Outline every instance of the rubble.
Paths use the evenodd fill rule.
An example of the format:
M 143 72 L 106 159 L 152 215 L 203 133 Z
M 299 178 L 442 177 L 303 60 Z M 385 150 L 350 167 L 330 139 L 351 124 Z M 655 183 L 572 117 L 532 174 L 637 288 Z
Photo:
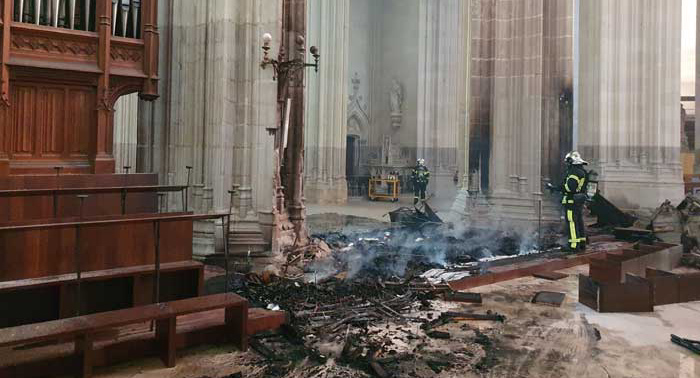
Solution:
M 555 272 L 539 272 L 533 274 L 534 277 L 552 281 L 554 281 L 562 279 L 568 277 L 568 275 L 566 274 Z
M 700 341 L 693 340 L 679 337 L 679 336 L 671 334 L 671 341 L 676 344 L 681 346 L 697 354 L 700 354 Z
M 444 279 L 436 280 L 437 275 L 425 277 L 430 270 L 471 275 L 483 274 L 493 264 L 501 264 L 501 257 L 516 258 L 537 249 L 530 241 L 514 233 L 457 228 L 448 224 L 425 224 L 418 228 L 390 227 L 380 229 L 314 234 L 311 246 L 288 249 L 287 262 L 276 276 L 270 269 L 262 273 L 234 274 L 228 284 L 229 290 L 247 298 L 253 307 L 278 308 L 288 312 L 289 322 L 278 334 L 257 335 L 250 347 L 267 361 L 266 377 L 290 377 L 303 365 L 310 369 L 328 365 L 349 367 L 357 371 L 359 376 L 398 377 L 400 369 L 416 369 L 426 372 L 415 376 L 421 377 L 456 368 L 487 371 L 492 359 L 481 360 L 486 353 L 478 342 L 469 342 L 448 353 L 434 344 L 473 336 L 490 346 L 484 334 L 476 334 L 467 324 L 471 321 L 503 323 L 506 317 L 486 309 L 478 312 L 466 311 L 462 306 L 481 305 L 481 294 L 453 292 Z M 435 303 L 452 303 L 449 308 Z
M 561 306 L 565 298 L 565 294 L 557 292 L 543 291 L 536 293 L 531 302 L 534 303 L 547 305 L 557 307 Z

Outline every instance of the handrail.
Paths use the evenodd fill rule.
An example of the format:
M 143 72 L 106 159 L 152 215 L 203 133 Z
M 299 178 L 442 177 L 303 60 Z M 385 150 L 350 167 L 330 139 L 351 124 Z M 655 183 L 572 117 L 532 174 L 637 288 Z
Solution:
M 184 190 L 188 186 L 184 185 L 168 185 L 164 186 L 154 185 L 146 185 L 142 186 L 126 186 L 104 187 L 70 188 L 55 188 L 25 189 L 0 190 L 0 197 L 19 197 L 43 195 L 81 194 L 119 193 L 126 191 L 127 193 L 144 192 L 176 192 Z
M 33 224 L 0 226 L 0 232 L 5 231 L 19 231 L 42 230 L 71 227 L 84 226 L 93 226 L 117 224 L 142 223 L 160 221 L 189 220 L 203 220 L 223 218 L 230 215 L 227 213 L 199 214 L 185 213 L 173 213 L 175 214 L 150 215 L 139 217 L 127 217 L 115 219 L 89 220 L 64 222 Z

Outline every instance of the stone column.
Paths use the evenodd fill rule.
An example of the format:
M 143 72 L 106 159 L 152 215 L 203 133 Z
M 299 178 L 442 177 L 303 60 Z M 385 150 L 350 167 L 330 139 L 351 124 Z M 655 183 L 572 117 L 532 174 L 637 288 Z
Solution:
M 232 226 L 229 242 L 231 252 L 241 254 L 250 250 L 259 255 L 268 250 L 269 240 L 265 240 L 263 230 L 260 225 L 259 211 L 267 214 L 271 211 L 273 190 L 272 181 L 272 168 L 273 138 L 268 135 L 265 128 L 276 124 L 276 83 L 272 81 L 269 70 L 265 71 L 260 68 L 262 57 L 262 35 L 269 31 L 277 40 L 281 39 L 279 20 L 281 10 L 279 2 L 261 2 L 253 0 L 241 0 L 233 2 L 225 2 L 230 9 L 232 28 L 230 37 L 226 39 L 230 50 L 226 58 L 228 80 L 226 84 L 227 92 L 224 98 L 224 120 L 226 133 L 221 136 L 233 144 L 222 157 L 225 175 L 221 182 L 226 185 L 220 189 L 226 200 L 222 201 L 228 210 L 230 196 L 227 191 L 237 184 L 237 213 Z
M 467 54 L 464 41 L 465 29 L 469 24 L 465 18 L 462 9 L 469 6 L 468 2 L 457 0 L 421 0 L 419 4 L 419 39 L 417 133 L 417 155 L 424 158 L 431 172 L 430 190 L 438 198 L 453 200 L 458 189 L 452 180 L 460 164 L 458 160 L 458 149 L 464 125 L 463 110 L 465 90 L 468 77 L 467 70 Z
M 543 41 L 542 34 L 544 11 L 543 0 L 525 1 L 514 1 L 496 0 L 495 5 L 494 23 L 495 54 L 493 86 L 491 155 L 489 165 L 490 200 L 494 205 L 491 212 L 494 218 L 527 221 L 534 219 L 535 214 L 533 193 L 539 193 L 541 189 L 542 99 L 543 63 Z
M 465 4 L 461 6 L 461 18 L 460 39 L 463 45 L 464 69 L 466 73 L 464 89 L 462 95 L 460 109 L 461 107 L 460 118 L 462 123 L 459 134 L 459 147 L 457 159 L 461 159 L 461 163 L 459 167 L 461 175 L 461 184 L 451 209 L 452 217 L 456 219 L 464 218 L 469 216 L 471 207 L 470 194 L 470 177 L 469 164 L 470 152 L 469 148 L 470 142 L 470 116 L 471 70 L 472 53 L 471 48 L 472 43 L 471 22 L 471 4 Z
M 320 72 L 307 75 L 307 105 L 305 131 L 305 197 L 309 203 L 339 204 L 347 202 L 346 161 L 347 114 L 348 85 L 349 75 L 348 68 L 350 0 L 308 0 L 307 9 L 307 44 L 318 46 L 322 56 Z
M 626 0 L 587 0 L 580 3 L 580 61 L 579 66 L 580 88 L 578 100 L 578 149 L 600 174 L 602 194 L 621 208 L 654 208 L 667 199 L 676 204 L 683 198 L 682 168 L 680 161 L 680 114 L 679 110 L 680 86 L 681 0 L 650 1 Z
M 125 173 L 124 166 L 132 166 L 131 173 L 135 173 L 137 145 L 138 104 L 138 94 L 134 93 L 119 98 L 115 104 L 114 125 L 114 145 L 115 173 Z
M 281 1 L 229 0 L 160 0 L 163 20 L 160 24 L 162 34 L 160 76 L 163 97 L 154 107 L 142 103 L 139 133 L 139 170 L 159 172 L 166 183 L 185 184 L 187 176 L 186 166 L 194 166 L 190 183 L 201 185 L 198 198 L 190 200 L 191 204 L 201 203 L 195 209 L 200 212 L 228 210 L 230 197 L 228 191 L 234 182 L 240 184 L 240 202 L 237 227 L 246 229 L 246 245 L 255 244 L 255 250 L 265 250 L 270 241 L 261 229 L 258 214 L 271 214 L 273 154 L 272 140 L 264 129 L 276 123 L 276 84 L 272 79 L 272 72 L 260 70 L 262 34 L 271 32 L 279 42 L 281 27 Z M 223 247 L 223 241 L 212 242 L 203 239 L 215 237 L 210 223 L 199 225 L 203 255 L 215 252 L 212 246 Z M 198 192 L 194 188 L 189 192 L 193 195 Z M 241 238 L 231 237 L 232 242 Z

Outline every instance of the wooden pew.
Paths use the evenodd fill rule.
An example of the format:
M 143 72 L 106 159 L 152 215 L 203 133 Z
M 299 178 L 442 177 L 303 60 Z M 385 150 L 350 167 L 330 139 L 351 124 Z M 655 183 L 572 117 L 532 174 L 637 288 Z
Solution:
M 0 190 L 0 200 L 8 198 L 7 205 L 8 221 L 13 220 L 18 221 L 37 218 L 29 218 L 24 213 L 17 215 L 18 211 L 13 211 L 13 206 L 23 209 L 34 204 L 42 204 L 50 197 L 52 201 L 51 209 L 53 217 L 79 215 L 80 211 L 79 200 L 74 196 L 81 195 L 87 195 L 86 202 L 92 195 L 93 201 L 83 205 L 83 211 L 94 215 L 104 215 L 129 214 L 151 212 L 159 212 L 156 193 L 180 192 L 182 211 L 186 211 L 185 190 L 189 187 L 182 185 L 177 186 L 151 185 L 149 186 L 125 186 L 107 187 L 22 189 Z M 116 202 L 108 200 L 114 198 L 117 193 L 120 197 L 119 211 L 117 213 Z M 104 206 L 105 201 L 112 206 Z M 98 209 L 96 214 L 94 208 Z M 39 213 L 46 216 L 47 214 Z
M 225 308 L 225 323 L 221 331 L 207 334 L 223 336 L 242 350 L 247 350 L 247 331 L 248 301 L 233 293 L 225 293 L 176 301 L 154 304 L 138 307 L 16 327 L 0 330 L 0 348 L 13 347 L 44 342 L 74 340 L 74 356 L 77 363 L 74 367 L 74 371 L 78 377 L 91 377 L 94 364 L 93 356 L 96 351 L 94 344 L 95 336 L 99 332 L 119 327 L 151 321 L 155 321 L 155 334 L 153 342 L 147 348 L 137 347 L 131 349 L 130 357 L 135 358 L 158 354 L 167 367 L 175 366 L 178 341 L 176 331 L 177 317 L 184 315 Z M 43 373 L 20 367 L 6 366 L 0 368 L 0 377 L 10 376 L 20 378 L 42 374 Z M 54 371 L 49 374 L 64 374 L 68 371 Z M 122 342 L 124 348 L 129 349 L 128 340 Z M 62 368 L 67 370 L 71 368 L 63 363 Z M 135 355 L 138 350 L 146 355 Z M 39 367 L 50 366 L 40 364 Z
M 84 202 L 84 216 L 100 216 L 121 214 L 158 213 L 158 204 L 157 191 L 180 191 L 181 186 L 158 186 L 158 174 L 100 174 L 96 175 L 44 175 L 0 177 L 0 189 L 3 193 L 0 197 L 0 221 L 6 222 L 57 217 L 72 217 L 80 215 L 80 202 L 75 194 L 91 194 Z M 131 188 L 128 194 L 128 200 L 124 206 L 124 193 L 121 188 Z
M 92 271 L 155 264 L 155 243 L 154 224 L 158 222 L 160 229 L 159 246 L 161 251 L 160 262 L 165 263 L 181 261 L 188 261 L 192 259 L 192 223 L 195 220 L 219 218 L 227 214 L 196 215 L 189 213 L 173 213 L 171 214 L 150 214 L 104 217 L 97 217 L 87 220 L 68 219 L 64 220 L 32 221 L 10 224 L 0 224 L 0 281 L 16 280 L 45 277 L 76 272 L 76 261 L 79 261 L 82 271 Z M 79 226 L 80 230 L 79 257 L 76 257 L 76 230 Z
M 81 314 L 89 314 L 150 304 L 154 302 L 152 295 L 155 282 L 155 265 L 143 265 L 124 268 L 86 272 L 82 274 L 82 290 L 80 304 L 77 299 L 76 274 L 66 274 L 55 276 L 12 281 L 0 282 L 0 304 L 6 304 L 7 308 L 0 312 L 0 329 L 10 327 L 71 317 Z M 194 261 L 177 262 L 161 264 L 160 269 L 161 275 L 159 292 L 161 301 L 169 301 L 189 298 L 202 295 L 204 275 L 202 263 Z

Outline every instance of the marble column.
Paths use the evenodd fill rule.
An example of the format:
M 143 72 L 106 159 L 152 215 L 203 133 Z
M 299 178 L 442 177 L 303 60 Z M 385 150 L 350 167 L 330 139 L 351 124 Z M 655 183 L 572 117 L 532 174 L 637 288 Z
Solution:
M 464 38 L 468 33 L 469 23 L 463 10 L 470 3 L 459 0 L 421 0 L 419 4 L 418 80 L 417 135 L 417 156 L 424 158 L 431 172 L 430 192 L 435 194 L 437 199 L 454 199 L 457 189 L 453 179 L 461 164 L 461 157 L 457 158 L 460 138 L 464 131 L 464 98 L 468 77 L 467 52 L 465 48 Z
M 679 108 L 680 86 L 681 0 L 615 0 L 588 0 L 580 2 L 579 72 L 580 84 L 578 103 L 578 149 L 600 174 L 602 194 L 621 208 L 655 208 L 666 199 L 677 204 L 683 197 L 682 167 L 680 161 L 680 115 Z
M 309 0 L 307 6 L 307 44 L 318 46 L 322 56 L 320 72 L 307 75 L 307 105 L 305 127 L 305 186 L 304 191 L 306 199 L 309 203 L 340 204 L 347 202 L 346 158 L 348 80 L 350 76 L 348 70 L 350 0 Z
M 120 173 L 126 172 L 123 167 L 128 166 L 132 167 L 130 173 L 135 173 L 137 144 L 138 106 L 138 94 L 134 93 L 119 98 L 114 107 L 114 144 L 115 172 Z

